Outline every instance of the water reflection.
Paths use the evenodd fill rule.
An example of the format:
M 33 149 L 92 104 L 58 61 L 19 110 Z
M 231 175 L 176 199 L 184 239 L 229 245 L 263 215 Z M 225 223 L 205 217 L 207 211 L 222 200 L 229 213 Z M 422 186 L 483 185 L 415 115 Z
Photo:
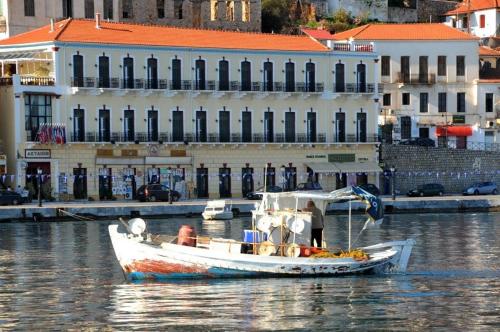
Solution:
M 0 224 L 0 325 L 2 329 L 58 330 L 73 329 L 162 330 L 170 329 L 197 330 L 246 330 L 383 329 L 478 329 L 491 330 L 499 325 L 498 299 L 500 295 L 500 213 L 475 214 L 390 215 L 383 226 L 360 235 L 359 245 L 412 237 L 417 240 L 410 263 L 409 273 L 405 275 L 359 276 L 341 278 L 208 280 L 156 284 L 150 283 L 131 284 L 125 281 L 112 251 L 107 232 L 108 222 L 81 222 Z M 182 224 L 192 224 L 200 235 L 240 239 L 243 230 L 251 227 L 248 219 L 206 222 L 199 218 L 173 219 L 153 220 L 148 224 L 150 232 L 175 234 Z M 347 218 L 339 216 L 329 216 L 325 230 L 329 245 L 347 246 Z M 355 215 L 354 236 L 359 232 L 365 218 Z

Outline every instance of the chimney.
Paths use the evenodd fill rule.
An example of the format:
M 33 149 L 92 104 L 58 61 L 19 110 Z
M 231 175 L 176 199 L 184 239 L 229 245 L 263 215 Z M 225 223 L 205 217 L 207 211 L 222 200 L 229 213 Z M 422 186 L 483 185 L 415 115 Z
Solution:
M 96 25 L 96 29 L 100 29 L 101 27 L 101 15 L 100 13 L 96 13 L 95 15 Z
M 55 26 L 54 19 L 52 18 L 50 18 L 50 32 L 54 32 L 55 30 Z

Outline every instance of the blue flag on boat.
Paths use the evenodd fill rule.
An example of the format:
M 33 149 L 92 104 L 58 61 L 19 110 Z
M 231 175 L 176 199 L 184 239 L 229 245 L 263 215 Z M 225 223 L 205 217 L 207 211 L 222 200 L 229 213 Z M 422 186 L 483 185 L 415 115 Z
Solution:
M 381 222 L 384 216 L 383 205 L 381 199 L 360 188 L 360 187 L 353 186 L 352 189 L 353 193 L 367 203 L 367 207 L 366 212 L 369 216 L 372 221 L 376 223 Z

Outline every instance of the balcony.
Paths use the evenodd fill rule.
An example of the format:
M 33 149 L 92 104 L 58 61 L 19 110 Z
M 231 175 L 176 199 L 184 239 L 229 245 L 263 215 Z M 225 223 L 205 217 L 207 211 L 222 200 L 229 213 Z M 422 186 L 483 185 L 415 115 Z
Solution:
M 180 138 L 174 139 L 172 133 L 166 132 L 160 132 L 155 135 L 149 134 L 146 132 L 136 132 L 130 135 L 123 132 L 68 132 L 67 137 L 67 143 L 125 143 L 133 144 L 148 143 L 180 143 L 184 144 L 188 143 L 217 143 L 230 144 L 234 143 L 289 144 L 315 144 L 320 143 L 324 144 L 333 143 L 373 143 L 379 141 L 377 135 L 367 135 L 365 140 L 357 139 L 356 135 L 352 134 L 345 135 L 344 139 L 336 140 L 335 134 L 330 141 L 326 133 L 317 133 L 315 137 L 311 137 L 306 133 L 296 133 L 287 137 L 284 133 L 275 133 L 272 138 L 268 138 L 262 133 L 254 133 L 249 137 L 245 137 L 240 133 L 231 133 L 227 136 L 223 138 L 219 133 L 186 133 Z M 36 135 L 26 131 L 26 139 L 30 142 L 36 141 Z
M 352 42 L 342 43 L 335 42 L 331 47 L 334 51 L 345 52 L 367 52 L 371 53 L 374 52 L 374 44 L 372 43 L 356 43 Z
M 373 83 L 362 84 L 356 83 L 347 83 L 343 84 L 334 84 L 333 87 L 333 92 L 336 93 L 364 93 L 373 94 L 375 91 L 375 84 Z
M 28 76 L 30 75 L 24 76 L 20 76 L 16 75 L 14 76 L 19 78 L 19 84 L 24 86 L 28 85 L 37 86 L 54 86 L 55 84 L 55 79 L 54 77 L 50 77 Z M 16 78 L 12 77 L 1 77 L 0 80 L 0 86 L 6 86 L 13 85 Z
M 411 74 L 400 72 L 399 71 L 397 79 L 397 83 L 413 85 L 420 85 L 422 84 L 427 85 L 431 85 L 436 83 L 436 75 L 434 74 Z
M 218 81 L 212 80 L 198 81 L 186 80 L 176 81 L 161 79 L 155 80 L 139 79 L 127 80 L 116 78 L 106 78 L 106 79 L 91 77 L 73 77 L 71 80 L 71 86 L 75 88 L 92 89 L 154 90 L 183 91 L 204 91 L 211 92 L 215 91 L 224 92 L 275 92 L 279 93 L 286 92 L 311 93 L 320 93 L 324 92 L 324 83 L 319 83 L 309 84 L 302 82 L 295 82 L 292 87 L 288 86 L 283 82 L 276 81 L 271 84 L 258 81 L 254 81 L 243 84 L 239 81 Z M 9 83 L 7 81 L 3 84 Z

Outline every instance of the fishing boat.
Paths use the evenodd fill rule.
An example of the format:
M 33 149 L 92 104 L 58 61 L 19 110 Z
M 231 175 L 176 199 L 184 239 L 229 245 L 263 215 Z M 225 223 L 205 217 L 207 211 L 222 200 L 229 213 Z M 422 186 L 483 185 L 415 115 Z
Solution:
M 380 223 L 383 218 L 383 209 L 380 199 L 357 187 L 351 187 L 326 193 L 307 192 L 263 193 L 263 199 L 252 212 L 252 229 L 245 230 L 243 240 L 197 237 L 193 227 L 185 225 L 180 228 L 178 236 L 153 235 L 147 232 L 146 221 L 136 218 L 109 226 L 109 232 L 115 253 L 127 279 L 132 280 L 182 278 L 253 277 L 293 277 L 340 276 L 349 274 L 370 273 L 405 272 L 414 243 L 413 239 L 385 242 L 359 248 L 355 248 L 351 236 L 351 202 L 356 199 L 367 203 L 366 212 L 369 218 L 364 224 L 363 231 L 370 225 Z M 349 246 L 344 250 L 310 247 L 311 225 L 312 214 L 306 207 L 309 200 L 313 201 L 318 209 L 324 214 L 330 202 L 349 202 Z
M 212 201 L 208 201 L 206 206 L 202 214 L 202 215 L 205 220 L 229 220 L 233 219 L 232 204 L 228 203 L 224 200 L 214 200 Z

